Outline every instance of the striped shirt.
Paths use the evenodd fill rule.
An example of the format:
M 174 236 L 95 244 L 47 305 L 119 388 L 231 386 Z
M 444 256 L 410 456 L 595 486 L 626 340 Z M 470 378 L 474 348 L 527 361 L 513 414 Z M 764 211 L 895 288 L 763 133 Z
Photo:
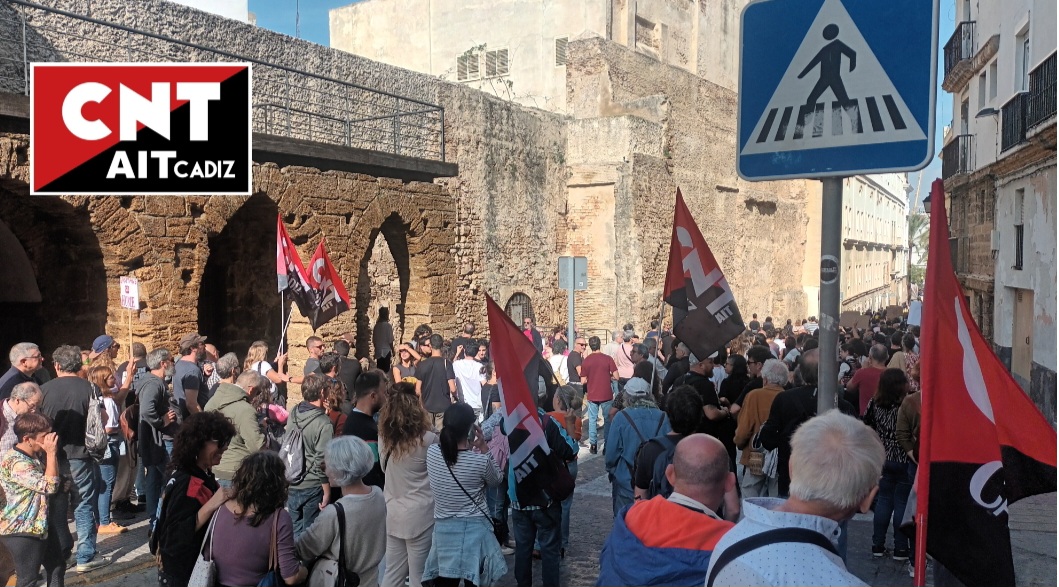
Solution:
M 863 419 L 866 424 L 876 431 L 885 448 L 886 460 L 901 463 L 907 462 L 907 455 L 900 445 L 896 436 L 897 418 L 900 402 L 887 408 L 879 406 L 873 397 L 869 402 Z
M 459 450 L 456 464 L 450 468 L 444 459 L 439 445 L 435 444 L 427 448 L 427 470 L 434 499 L 434 519 L 482 516 L 486 516 L 485 486 L 497 486 L 501 480 L 500 473 L 490 453 L 482 454 L 468 450 Z M 467 495 L 473 496 L 473 502 Z

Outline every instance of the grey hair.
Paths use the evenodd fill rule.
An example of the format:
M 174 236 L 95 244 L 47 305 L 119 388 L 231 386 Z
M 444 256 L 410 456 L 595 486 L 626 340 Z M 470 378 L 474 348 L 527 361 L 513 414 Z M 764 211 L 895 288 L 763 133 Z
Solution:
M 581 409 L 582 406 L 578 399 L 574 389 L 568 385 L 556 387 L 555 396 L 560 398 L 560 403 L 563 409 L 572 409 L 576 410 Z
M 324 456 L 327 470 L 340 487 L 350 485 L 363 479 L 371 470 L 374 464 L 374 457 L 372 451 L 364 441 L 354 436 L 341 436 L 331 440 L 326 446 Z
M 230 378 L 240 366 L 238 357 L 235 353 L 229 352 L 218 359 L 215 364 L 215 369 L 220 377 L 224 379 Z
M 880 344 L 874 344 L 869 351 L 869 358 L 879 363 L 884 364 L 886 363 L 888 355 L 888 349 L 884 346 Z
M 684 355 L 690 356 L 691 353 L 690 350 L 685 343 L 681 342 L 676 345 L 676 349 L 681 351 L 682 352 L 686 354 Z
M 83 365 L 80 347 L 68 345 L 61 345 L 52 354 L 52 360 L 57 370 L 66 373 L 78 373 L 81 369 Z
M 637 343 L 632 345 L 632 351 L 636 352 L 642 356 L 642 357 L 647 358 L 651 356 L 645 344 L 641 343 Z
M 775 385 L 782 386 L 788 382 L 789 376 L 789 371 L 785 363 L 777 359 L 768 359 L 763 365 L 761 371 L 761 376 L 765 382 Z
M 146 359 L 147 366 L 149 370 L 153 371 L 159 368 L 162 362 L 168 361 L 172 361 L 172 355 L 169 350 L 162 348 L 152 350 L 147 356 Z
M 833 508 L 835 513 L 853 511 L 877 485 L 885 460 L 885 450 L 877 434 L 861 422 L 836 410 L 830 410 L 824 414 L 810 419 L 797 429 L 791 440 L 790 470 L 791 474 L 790 496 L 806 501 L 822 502 Z
M 40 388 L 35 382 L 24 382 L 14 386 L 12 390 L 10 398 L 14 400 L 26 401 L 39 394 L 43 394 Z
M 21 360 L 27 358 L 35 351 L 40 350 L 37 344 L 29 342 L 23 342 L 14 345 L 11 349 L 9 355 L 9 360 L 11 365 L 16 365 Z
M 268 379 L 255 371 L 245 371 L 239 375 L 235 383 L 239 387 L 246 391 L 252 388 L 263 388 L 266 384 L 265 380 Z

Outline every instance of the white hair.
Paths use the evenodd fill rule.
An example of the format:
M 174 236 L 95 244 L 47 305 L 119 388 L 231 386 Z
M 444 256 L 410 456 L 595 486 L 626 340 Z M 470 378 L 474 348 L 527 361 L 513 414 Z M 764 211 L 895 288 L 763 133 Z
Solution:
M 10 398 L 14 400 L 26 401 L 39 394 L 43 394 L 40 388 L 35 382 L 24 382 L 14 386 L 12 390 Z
M 374 457 L 372 451 L 362 439 L 352 436 L 341 436 L 330 441 L 326 447 L 324 456 L 327 470 L 339 486 L 347 486 L 363 479 L 371 470 L 374 464 Z
M 790 495 L 805 501 L 822 502 L 831 506 L 838 512 L 847 512 L 857 507 L 877 485 L 885 462 L 885 451 L 877 434 L 861 422 L 836 410 L 832 410 L 811 419 L 798 427 L 791 440 L 792 451 L 790 461 L 791 480 Z
M 11 365 L 17 365 L 19 361 L 30 356 L 35 351 L 40 350 L 37 344 L 29 342 L 23 342 L 14 345 L 9 352 L 9 361 Z
M 789 376 L 789 370 L 783 362 L 777 359 L 769 359 L 764 362 L 761 371 L 761 376 L 765 382 L 775 385 L 782 386 L 788 382 Z

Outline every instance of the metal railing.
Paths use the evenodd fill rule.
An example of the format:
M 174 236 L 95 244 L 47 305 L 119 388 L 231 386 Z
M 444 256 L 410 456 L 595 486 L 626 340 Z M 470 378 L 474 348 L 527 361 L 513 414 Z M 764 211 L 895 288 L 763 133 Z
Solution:
M 1026 137 L 1027 121 L 1027 92 L 1021 92 L 1014 95 L 1001 109 L 1001 152 L 1006 151 L 1024 142 Z
M 0 4 L 0 91 L 29 94 L 29 64 L 33 62 L 248 62 L 253 64 L 252 123 L 254 132 L 440 161 L 445 161 L 444 110 L 441 106 L 247 56 L 22 0 L 7 0 Z
M 942 158 L 942 178 L 946 179 L 958 174 L 967 174 L 974 171 L 975 156 L 974 145 L 974 135 L 966 134 L 957 136 L 943 147 Z
M 947 77 L 951 70 L 959 63 L 964 60 L 972 58 L 974 54 L 974 37 L 975 21 L 965 21 L 957 24 L 953 34 L 944 46 L 944 76 Z
M 1031 128 L 1056 115 L 1056 52 L 1049 57 L 1036 67 L 1029 75 L 1029 91 L 1027 108 L 1026 123 L 1027 128 Z

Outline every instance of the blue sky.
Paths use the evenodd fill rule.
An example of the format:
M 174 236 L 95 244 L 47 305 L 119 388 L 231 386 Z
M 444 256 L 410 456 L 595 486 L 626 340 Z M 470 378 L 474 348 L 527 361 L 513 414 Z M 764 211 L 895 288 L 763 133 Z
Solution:
M 300 15 L 300 37 L 325 46 L 329 45 L 328 10 L 350 4 L 353 0 L 249 0 L 249 8 L 256 16 L 258 26 L 293 36 L 296 31 L 296 15 Z M 939 29 L 937 99 L 935 138 L 935 156 L 925 170 L 909 174 L 909 182 L 914 190 L 919 184 L 919 199 L 925 197 L 929 193 L 931 181 L 941 176 L 941 163 L 937 156 L 941 151 L 944 127 L 950 123 L 952 116 L 952 97 L 941 89 L 940 85 L 943 73 L 942 54 L 944 44 L 953 33 L 955 25 L 955 6 L 952 0 L 942 0 L 941 5 Z M 920 183 L 920 173 L 923 177 Z

